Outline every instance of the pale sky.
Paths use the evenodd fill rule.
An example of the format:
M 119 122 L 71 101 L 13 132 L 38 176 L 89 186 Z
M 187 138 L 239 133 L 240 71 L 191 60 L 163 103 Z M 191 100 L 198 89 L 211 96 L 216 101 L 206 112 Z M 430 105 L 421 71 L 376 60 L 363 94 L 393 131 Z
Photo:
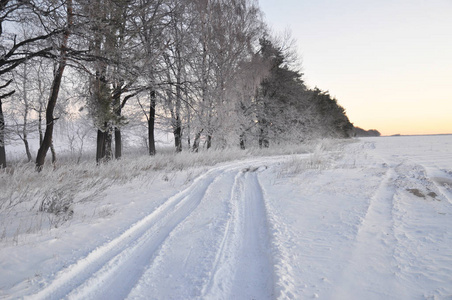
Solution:
M 378 129 L 383 135 L 402 134 L 429 134 L 452 133 L 452 0 L 275 0 L 259 0 L 260 6 L 265 15 L 266 20 L 277 33 L 289 28 L 293 37 L 297 40 L 298 52 L 302 60 L 302 69 L 307 86 L 328 90 L 346 110 L 349 118 L 354 125 L 367 129 Z

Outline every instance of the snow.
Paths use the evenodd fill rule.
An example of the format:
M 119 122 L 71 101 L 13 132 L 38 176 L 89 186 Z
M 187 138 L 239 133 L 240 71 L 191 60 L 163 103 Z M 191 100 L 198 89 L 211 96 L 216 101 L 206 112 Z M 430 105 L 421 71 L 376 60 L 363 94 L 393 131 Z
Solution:
M 340 142 L 326 148 L 321 143 L 313 153 L 247 158 L 217 164 L 211 167 L 195 167 L 176 172 L 153 171 L 125 182 L 109 185 L 91 201 L 77 202 L 72 219 L 52 229 L 17 231 L 16 236 L 7 229 L 0 241 L 0 298 L 61 299 L 332 299 L 452 299 L 452 135 L 365 138 L 348 142 Z M 9 219 L 1 225 L 14 228 L 15 223 Z

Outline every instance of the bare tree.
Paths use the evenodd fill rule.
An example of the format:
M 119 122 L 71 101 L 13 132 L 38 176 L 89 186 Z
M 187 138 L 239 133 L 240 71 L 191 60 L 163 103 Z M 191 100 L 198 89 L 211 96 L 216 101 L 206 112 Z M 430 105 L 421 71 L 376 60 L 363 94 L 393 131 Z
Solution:
M 45 1 L 36 2 L 32 1 L 8 0 L 0 0 L 0 77 L 4 83 L 0 87 L 0 166 L 6 166 L 5 143 L 5 120 L 3 112 L 3 104 L 2 100 L 14 94 L 14 90 L 10 90 L 2 91 L 10 88 L 11 78 L 10 72 L 25 62 L 36 57 L 53 58 L 52 46 L 45 42 L 61 33 L 62 28 L 55 28 L 52 30 L 45 26 L 46 21 L 52 14 L 54 7 Z M 34 28 L 33 34 L 29 36 L 24 36 L 20 37 L 16 31 L 16 25 L 31 22 L 37 24 Z
M 89 25 L 85 36 L 89 40 L 91 57 L 93 58 L 92 71 L 90 71 L 91 83 L 90 110 L 98 133 L 97 153 L 96 158 L 98 162 L 110 160 L 113 156 L 112 148 L 113 134 L 115 143 L 115 157 L 120 158 L 122 154 L 122 144 L 121 127 L 127 123 L 126 119 L 121 112 L 129 99 L 148 89 L 139 80 L 147 68 L 146 59 L 139 55 L 146 46 L 139 43 L 143 36 L 142 32 L 147 30 L 142 18 L 146 19 L 147 15 L 142 15 L 156 2 L 143 0 L 131 1 L 98 0 L 87 4 L 85 9 L 89 19 Z
M 46 155 L 48 150 L 52 144 L 53 130 L 55 120 L 53 114 L 57 101 L 64 70 L 67 64 L 67 58 L 69 38 L 73 21 L 73 11 L 72 0 L 66 0 L 64 7 L 66 11 L 66 25 L 62 35 L 58 64 L 58 66 L 54 75 L 51 91 L 46 110 L 46 129 L 43 140 L 37 154 L 36 161 L 36 170 L 41 171 L 44 164 Z
M 5 137 L 5 120 L 3 110 L 3 99 L 7 98 L 12 95 L 15 91 L 11 91 L 0 95 L 0 168 L 6 168 L 6 164 Z M 0 90 L 6 88 L 11 84 L 12 80 L 9 80 L 9 81 L 2 85 L 0 85 Z
M 148 110 L 144 110 L 148 125 L 148 149 L 150 155 L 156 155 L 155 136 L 155 128 L 157 97 L 158 79 L 163 71 L 159 66 L 163 56 L 164 51 L 166 51 L 167 39 L 163 36 L 163 32 L 168 23 L 166 19 L 170 12 L 170 7 L 166 4 L 167 0 L 139 0 L 139 6 L 137 22 L 134 23 L 138 32 L 144 55 L 142 58 L 145 88 L 149 96 L 149 106 Z
M 17 134 L 24 144 L 25 150 L 27 157 L 28 162 L 32 161 L 32 156 L 30 150 L 28 139 L 29 127 L 29 117 L 31 109 L 30 96 L 30 91 L 31 87 L 29 85 L 30 78 L 29 77 L 30 70 L 29 63 L 25 61 L 19 68 L 15 68 L 17 72 L 13 72 L 14 79 L 16 87 L 15 88 L 16 91 L 15 96 L 20 99 L 13 101 L 16 103 L 15 107 L 18 111 L 21 116 L 21 122 L 16 122 L 16 132 Z M 22 105 L 16 105 L 20 103 Z
M 173 0 L 170 2 L 169 23 L 165 31 L 165 34 L 169 40 L 166 50 L 163 54 L 164 62 L 166 69 L 166 73 L 163 80 L 166 84 L 165 91 L 166 96 L 165 103 L 170 115 L 171 119 L 170 123 L 174 137 L 176 152 L 182 152 L 182 106 L 184 94 L 184 90 L 186 87 L 187 68 L 189 57 L 189 48 L 191 41 L 190 36 L 192 16 L 189 13 L 189 1 L 185 2 Z

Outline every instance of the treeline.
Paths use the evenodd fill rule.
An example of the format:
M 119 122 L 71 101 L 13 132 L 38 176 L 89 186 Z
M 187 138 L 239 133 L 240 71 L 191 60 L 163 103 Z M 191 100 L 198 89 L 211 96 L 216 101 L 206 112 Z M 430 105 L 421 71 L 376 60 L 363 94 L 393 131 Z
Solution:
M 29 132 L 39 132 L 40 146 L 35 161 L 38 171 L 42 168 L 49 149 L 53 149 L 53 134 L 55 122 L 62 118 L 76 119 L 87 113 L 93 129 L 97 131 L 97 147 L 96 160 L 100 162 L 122 157 L 122 128 L 131 123 L 145 123 L 147 127 L 147 142 L 149 154 L 155 155 L 155 128 L 170 130 L 174 137 L 175 149 L 178 153 L 184 149 L 197 152 L 200 148 L 239 146 L 244 149 L 252 145 L 267 147 L 287 142 L 299 142 L 311 137 L 349 137 L 354 129 L 341 106 L 326 92 L 306 87 L 286 39 L 280 40 L 270 35 L 257 2 L 251 0 L 0 0 L 0 167 L 6 167 L 5 146 L 8 136 L 15 134 L 24 142 L 28 160 L 34 160 L 28 145 Z
M 381 134 L 378 130 L 374 129 L 366 130 L 359 127 L 355 127 L 354 130 L 354 136 L 359 137 L 376 137 L 381 136 Z

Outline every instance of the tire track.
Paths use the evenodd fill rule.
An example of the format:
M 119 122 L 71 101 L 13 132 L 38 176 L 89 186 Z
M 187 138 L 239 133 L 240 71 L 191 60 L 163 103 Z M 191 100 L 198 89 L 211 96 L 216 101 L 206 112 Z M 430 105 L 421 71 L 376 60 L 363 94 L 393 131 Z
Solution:
M 250 168 L 250 164 L 263 164 L 272 161 L 281 161 L 280 157 L 273 157 L 265 160 L 261 158 L 230 163 L 214 168 L 195 179 L 191 185 L 167 200 L 148 215 L 137 222 L 116 238 L 95 249 L 85 257 L 57 273 L 53 280 L 36 293 L 25 297 L 27 299 L 99 299 L 124 299 L 139 285 L 143 276 L 154 263 L 169 236 L 197 209 L 201 202 L 214 200 L 208 191 L 216 189 L 215 182 L 221 183 L 227 177 L 229 181 L 236 175 L 226 202 L 230 202 L 229 221 L 219 250 L 217 256 L 217 261 L 211 274 L 216 275 L 206 279 L 212 283 L 204 290 L 205 294 L 224 290 L 235 299 L 270 299 L 273 292 L 273 267 L 271 260 L 262 191 L 254 172 L 259 168 Z M 205 280 L 199 287 L 200 294 L 205 284 Z M 226 268 L 230 272 L 220 276 Z
M 350 260 L 343 272 L 340 281 L 334 294 L 333 294 L 336 299 L 364 298 L 370 296 L 378 298 L 398 298 L 401 294 L 396 278 L 396 268 L 397 264 L 394 252 L 395 248 L 398 243 L 394 233 L 394 222 L 393 218 L 394 200 L 396 189 L 394 182 L 397 177 L 396 171 L 390 167 L 385 175 L 380 184 L 376 192 L 370 201 L 368 209 L 358 231 Z M 377 279 L 371 281 L 366 277 L 370 275 Z
M 395 235 L 398 241 L 396 252 L 398 263 L 398 278 L 407 289 L 422 291 L 424 299 L 446 298 L 451 295 L 450 278 L 452 274 L 450 248 L 450 243 L 452 236 L 450 232 L 452 211 L 448 194 L 448 176 L 440 169 L 408 161 L 406 165 L 401 165 L 397 171 L 399 175 L 399 188 L 395 210 Z
M 240 171 L 236 176 L 232 188 L 231 201 L 231 213 L 219 248 L 213 265 L 212 276 L 203 289 L 201 298 L 206 299 L 217 298 L 220 294 L 223 299 L 272 299 L 274 294 L 274 284 L 273 280 L 274 274 L 268 230 L 262 189 L 258 181 L 256 172 L 258 168 L 249 168 Z
M 190 186 L 169 199 L 146 217 L 137 222 L 117 238 L 99 247 L 86 256 L 67 268 L 59 272 L 51 283 L 36 294 L 25 298 L 42 299 L 83 298 L 95 298 L 100 295 L 109 299 L 126 297 L 144 271 L 145 266 L 149 265 L 156 251 L 174 228 L 193 212 L 200 202 L 212 183 L 220 178 L 224 168 L 216 168 L 196 178 Z
M 232 284 L 231 279 L 234 276 L 235 266 L 237 262 L 238 249 L 240 241 L 239 236 L 241 227 L 240 220 L 240 212 L 238 204 L 241 194 L 244 188 L 242 178 L 244 173 L 240 172 L 235 176 L 230 199 L 230 216 L 226 224 L 225 231 L 218 251 L 216 255 L 212 270 L 213 275 L 211 277 L 208 283 L 204 287 L 202 293 L 202 298 L 210 298 L 217 294 L 223 293 L 230 293 L 229 289 Z

